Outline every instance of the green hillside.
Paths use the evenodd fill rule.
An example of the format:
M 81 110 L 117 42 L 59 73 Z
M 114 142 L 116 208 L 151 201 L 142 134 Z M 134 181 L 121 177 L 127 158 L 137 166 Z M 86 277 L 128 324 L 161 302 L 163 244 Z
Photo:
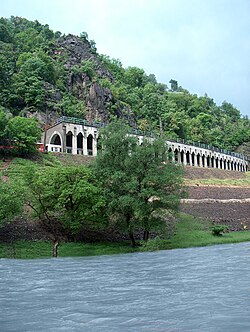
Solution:
M 0 18 L 0 109 L 13 115 L 36 116 L 43 125 L 46 121 L 51 122 L 61 115 L 65 115 L 83 118 L 92 121 L 110 122 L 114 117 L 122 117 L 131 125 L 145 131 L 161 131 L 170 139 L 180 139 L 205 143 L 221 148 L 232 150 L 249 141 L 250 133 L 250 120 L 246 117 L 241 117 L 240 110 L 236 109 L 228 100 L 218 105 L 207 95 L 199 97 L 178 85 L 175 79 L 170 80 L 169 85 L 157 82 L 154 74 L 146 74 L 143 69 L 135 67 L 124 68 L 119 60 L 113 59 L 106 55 L 98 54 L 94 40 L 89 40 L 86 31 L 79 36 L 65 35 L 58 31 L 54 32 L 48 26 L 19 17 Z

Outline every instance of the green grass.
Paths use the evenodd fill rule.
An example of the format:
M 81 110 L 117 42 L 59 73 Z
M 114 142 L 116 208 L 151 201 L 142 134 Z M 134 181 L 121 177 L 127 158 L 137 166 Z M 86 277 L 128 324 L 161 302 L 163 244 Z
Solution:
M 129 244 L 125 242 L 121 243 L 113 243 L 109 242 L 88 244 L 90 243 L 76 242 L 60 243 L 58 249 L 59 257 L 68 257 L 91 256 L 129 253 L 133 252 L 163 250 L 171 249 L 213 245 L 218 244 L 235 243 L 247 241 L 250 241 L 250 231 L 246 231 L 226 233 L 221 236 L 216 236 L 212 235 L 210 223 L 182 213 L 176 229 L 176 233 L 171 239 L 164 239 L 156 238 L 145 243 L 141 246 L 136 248 L 131 248 Z M 12 244 L 0 243 L 0 258 L 20 258 L 24 259 L 39 258 L 45 258 L 52 257 L 52 252 L 53 246 L 52 242 L 40 241 L 19 241 Z
M 69 257 L 92 256 L 103 255 L 118 254 L 129 253 L 139 251 L 131 247 L 126 243 L 98 243 L 92 244 L 80 242 L 69 242 L 67 243 L 60 243 L 58 247 L 58 257 Z M 53 243 L 48 241 L 18 241 L 12 244 L 0 243 L 0 258 L 13 258 L 24 259 L 43 258 L 47 258 L 52 257 L 53 247 Z
M 194 185 L 198 185 L 196 184 L 203 185 L 213 185 L 232 186 L 242 186 L 240 187 L 250 186 L 250 172 L 246 172 L 244 178 L 234 179 L 220 179 L 216 178 L 206 179 L 185 179 L 185 184 Z

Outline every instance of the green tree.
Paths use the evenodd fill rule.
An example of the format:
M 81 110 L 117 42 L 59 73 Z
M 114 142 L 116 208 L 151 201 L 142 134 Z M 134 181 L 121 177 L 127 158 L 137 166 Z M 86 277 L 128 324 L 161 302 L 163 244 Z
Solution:
M 21 193 L 21 189 L 18 183 L 6 182 L 0 179 L 0 227 L 4 226 L 6 222 L 7 222 L 12 218 L 17 215 L 21 213 L 23 209 L 23 198 Z
M 22 155 L 31 153 L 36 152 L 36 145 L 41 136 L 41 129 L 39 126 L 38 121 L 34 118 L 26 118 L 18 116 L 10 119 L 6 127 L 6 134 L 11 143 L 14 147 L 17 154 Z
M 136 245 L 134 233 L 139 230 L 144 230 L 144 239 L 147 240 L 150 231 L 156 229 L 160 226 L 164 230 L 164 221 L 162 218 L 162 211 L 166 209 L 173 211 L 178 207 L 179 195 L 181 180 L 180 168 L 168 161 L 168 155 L 165 144 L 162 140 L 156 139 L 152 141 L 146 138 L 142 145 L 137 145 L 137 138 L 132 135 L 128 135 L 128 128 L 119 122 L 114 122 L 103 130 L 101 134 L 101 143 L 103 148 L 96 158 L 94 167 L 96 175 L 102 186 L 105 199 L 107 203 L 106 210 L 110 218 L 111 222 L 115 223 L 120 230 L 124 230 L 128 233 L 132 246 Z
M 39 218 L 46 221 L 53 228 L 53 222 L 57 219 L 63 226 L 74 234 L 78 232 L 86 223 L 98 220 L 98 213 L 104 203 L 99 187 L 93 177 L 91 170 L 83 166 L 74 167 L 74 166 L 68 167 L 55 167 L 44 170 L 30 170 L 26 173 L 25 178 L 29 188 L 27 199 L 28 204 L 33 208 Z

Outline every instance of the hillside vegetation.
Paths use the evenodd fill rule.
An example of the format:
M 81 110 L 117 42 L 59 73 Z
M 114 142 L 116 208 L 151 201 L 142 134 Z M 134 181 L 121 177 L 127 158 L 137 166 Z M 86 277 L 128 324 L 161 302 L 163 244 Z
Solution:
M 89 39 L 85 31 L 78 36 L 65 35 L 58 31 L 54 32 L 47 25 L 43 25 L 36 21 L 29 21 L 25 18 L 11 17 L 10 19 L 0 18 L 0 108 L 10 115 L 33 116 L 38 118 L 41 124 L 52 121 L 60 115 L 64 115 L 84 118 L 90 121 L 108 122 L 117 117 L 123 118 L 131 125 L 145 131 L 163 132 L 169 139 L 182 139 L 187 142 L 196 141 L 227 149 L 234 150 L 244 143 L 248 146 L 250 134 L 250 120 L 246 117 L 241 117 L 240 112 L 229 102 L 225 101 L 220 105 L 216 105 L 212 98 L 206 95 L 200 97 L 179 86 L 175 79 L 171 79 L 168 86 L 164 83 L 157 82 L 154 74 L 146 74 L 144 70 L 133 66 L 124 68 L 118 59 L 112 59 L 106 55 L 98 54 L 95 42 Z

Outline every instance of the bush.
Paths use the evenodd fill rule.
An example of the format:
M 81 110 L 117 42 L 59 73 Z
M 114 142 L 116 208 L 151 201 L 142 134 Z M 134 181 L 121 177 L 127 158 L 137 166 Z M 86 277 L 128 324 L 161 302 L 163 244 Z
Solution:
M 216 225 L 212 227 L 212 234 L 215 236 L 222 236 L 222 233 L 224 233 L 229 230 L 228 226 L 224 225 Z

